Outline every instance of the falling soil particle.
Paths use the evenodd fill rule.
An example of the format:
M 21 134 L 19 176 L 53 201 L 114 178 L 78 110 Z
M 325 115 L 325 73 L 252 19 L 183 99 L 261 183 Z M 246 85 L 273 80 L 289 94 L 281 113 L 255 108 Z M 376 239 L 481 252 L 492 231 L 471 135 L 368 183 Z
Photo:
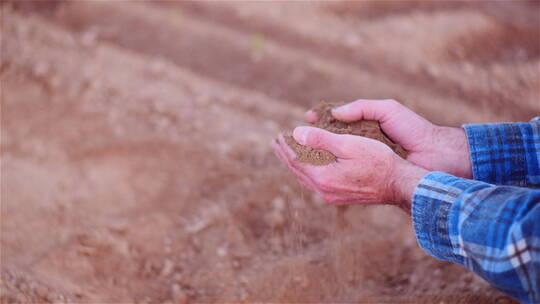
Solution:
M 335 119 L 330 111 L 339 104 L 322 103 L 311 110 L 318 114 L 319 118 L 317 122 L 313 124 L 316 127 L 324 129 L 337 134 L 348 134 L 366 137 L 380 141 L 387 145 L 397 154 L 406 160 L 407 152 L 401 146 L 390 139 L 382 130 L 378 121 L 370 120 L 361 120 L 350 123 L 343 122 Z M 336 161 L 336 157 L 328 151 L 316 149 L 298 144 L 292 136 L 285 136 L 286 142 L 297 155 L 296 160 L 318 166 L 324 166 Z

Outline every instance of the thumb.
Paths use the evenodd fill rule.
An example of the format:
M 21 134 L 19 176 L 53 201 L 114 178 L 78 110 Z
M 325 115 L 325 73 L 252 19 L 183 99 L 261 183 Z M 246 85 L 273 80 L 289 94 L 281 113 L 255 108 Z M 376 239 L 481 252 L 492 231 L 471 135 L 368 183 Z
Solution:
M 332 115 L 338 119 L 347 122 L 362 120 L 376 120 L 384 124 L 385 121 L 389 119 L 391 115 L 397 111 L 402 111 L 405 107 L 393 100 L 357 100 L 357 101 L 344 105 L 338 107 L 332 110 Z
M 354 138 L 348 138 L 354 136 L 348 135 L 340 135 L 319 128 L 306 126 L 302 126 L 294 129 L 293 134 L 294 139 L 300 144 L 306 146 L 316 149 L 326 150 L 338 157 L 344 157 L 351 152 L 347 153 L 347 147 L 351 148 L 351 140 L 354 141 Z

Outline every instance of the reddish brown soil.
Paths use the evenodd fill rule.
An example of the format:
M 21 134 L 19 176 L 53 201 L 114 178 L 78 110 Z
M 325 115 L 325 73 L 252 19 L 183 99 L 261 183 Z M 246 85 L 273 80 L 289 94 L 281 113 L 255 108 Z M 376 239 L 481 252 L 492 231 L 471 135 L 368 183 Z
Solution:
M 390 139 L 382 130 L 378 121 L 362 120 L 349 123 L 340 121 L 334 118 L 331 110 L 339 104 L 331 104 L 323 103 L 313 108 L 313 111 L 318 114 L 318 119 L 314 124 L 314 126 L 339 134 L 350 134 L 358 136 L 361 136 L 377 140 L 387 145 L 397 154 L 406 160 L 407 153 L 401 146 Z
M 327 165 L 336 161 L 336 156 L 330 152 L 325 150 L 310 148 L 312 147 L 300 145 L 292 136 L 288 135 L 284 137 L 285 141 L 291 149 L 295 152 L 296 156 L 295 160 L 301 162 L 308 163 L 317 166 L 322 166 Z
M 527 120 L 539 112 L 538 37 L 538 4 L 525 2 L 474 5 L 458 2 L 448 5 L 398 4 L 368 5 L 363 2 L 100 2 L 96 1 L 54 2 L 27 1 L 1 4 L 1 249 L 0 299 L 4 303 L 78 302 L 82 303 L 291 302 L 414 302 L 503 303 L 511 300 L 459 266 L 433 259 L 417 247 L 409 217 L 395 208 L 354 206 L 342 214 L 348 226 L 338 222 L 336 209 L 303 190 L 270 151 L 269 144 L 278 132 L 301 124 L 302 111 L 324 100 L 352 101 L 356 98 L 395 98 L 436 123 L 455 126 L 467 122 Z
M 379 122 L 366 120 L 361 120 L 350 123 L 340 121 L 334 118 L 331 111 L 337 104 L 321 103 L 311 110 L 318 114 L 318 119 L 313 125 L 319 128 L 324 129 L 337 134 L 349 134 L 366 137 L 380 141 L 387 145 L 397 154 L 406 160 L 407 153 L 402 147 L 391 140 L 381 129 Z M 292 136 L 285 136 L 285 140 L 289 146 L 296 154 L 296 160 L 318 166 L 324 166 L 336 161 L 336 156 L 328 151 L 316 149 L 298 144 Z

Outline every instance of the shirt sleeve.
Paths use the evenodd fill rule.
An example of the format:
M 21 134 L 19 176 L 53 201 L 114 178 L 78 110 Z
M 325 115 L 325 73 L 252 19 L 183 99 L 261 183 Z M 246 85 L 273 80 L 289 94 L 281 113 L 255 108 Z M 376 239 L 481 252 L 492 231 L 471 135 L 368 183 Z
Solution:
M 412 214 L 414 227 L 418 243 L 425 251 L 437 258 L 460 264 L 479 275 L 496 288 L 521 301 L 528 303 L 540 303 L 540 190 L 509 186 L 497 186 L 483 182 L 460 178 L 441 172 L 431 172 L 420 181 L 415 190 L 413 197 Z
M 468 140 L 472 167 L 473 179 L 497 185 L 508 185 L 540 188 L 540 116 L 527 123 L 507 123 L 473 124 L 463 125 Z

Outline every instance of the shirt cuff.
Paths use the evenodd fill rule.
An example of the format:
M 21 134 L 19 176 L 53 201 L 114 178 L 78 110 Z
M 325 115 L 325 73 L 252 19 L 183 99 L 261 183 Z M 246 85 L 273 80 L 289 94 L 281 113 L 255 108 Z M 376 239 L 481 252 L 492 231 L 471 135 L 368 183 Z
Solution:
M 457 177 L 441 172 L 431 172 L 422 178 L 416 187 L 413 195 L 412 210 L 412 216 L 414 228 L 418 244 L 421 248 L 434 257 L 463 265 L 464 261 L 464 256 L 459 236 L 457 224 L 459 217 L 459 210 L 451 208 L 455 201 L 458 200 L 463 190 L 471 186 L 474 181 Z
M 540 130 L 538 122 L 538 118 L 532 120 L 532 123 L 499 123 L 477 124 L 467 124 L 462 126 L 465 131 L 468 142 L 470 153 L 470 158 L 472 167 L 473 179 L 492 184 L 503 185 L 509 185 L 526 187 L 540 182 L 540 144 L 538 144 L 538 138 Z
M 503 145 L 500 141 L 497 145 L 493 140 L 499 138 L 494 135 L 497 124 L 467 124 L 462 126 L 465 132 L 468 141 L 473 179 L 491 183 L 496 183 L 495 176 L 503 176 L 503 172 L 499 172 L 498 163 L 495 158 L 497 158 L 496 150 L 492 152 L 491 151 L 496 147 L 502 148 Z M 501 129 L 496 132 L 500 134 Z

